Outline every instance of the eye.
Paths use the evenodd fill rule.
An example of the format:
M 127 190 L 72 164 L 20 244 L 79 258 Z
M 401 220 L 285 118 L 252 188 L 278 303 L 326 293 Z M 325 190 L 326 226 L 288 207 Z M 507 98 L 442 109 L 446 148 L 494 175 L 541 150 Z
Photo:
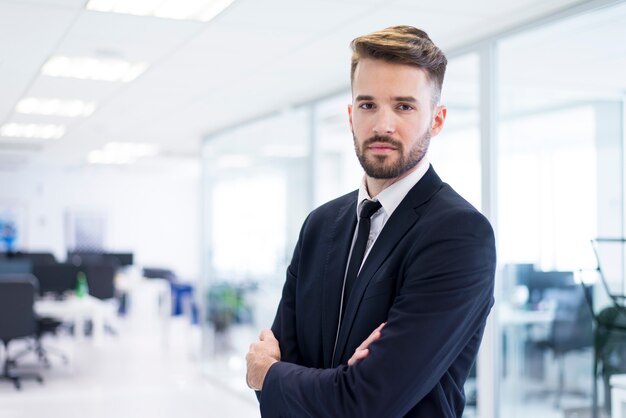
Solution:
M 359 108 L 365 110 L 370 110 L 374 108 L 374 104 L 370 102 L 364 102 L 360 104 L 359 103 Z
M 409 111 L 414 109 L 414 107 L 410 105 L 406 104 L 399 104 L 398 107 L 399 110 L 404 111 Z

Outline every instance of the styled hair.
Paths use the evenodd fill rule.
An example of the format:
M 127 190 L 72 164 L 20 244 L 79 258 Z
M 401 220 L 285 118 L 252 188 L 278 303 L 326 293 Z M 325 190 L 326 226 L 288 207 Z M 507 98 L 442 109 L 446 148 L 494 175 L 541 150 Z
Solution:
M 434 87 L 433 92 L 433 105 L 436 105 L 439 101 L 447 63 L 447 59 L 441 50 L 430 39 L 426 32 L 411 26 L 393 26 L 372 33 L 355 38 L 350 45 L 352 50 L 351 71 L 351 82 L 355 81 L 354 76 L 359 61 L 366 58 L 379 59 L 391 63 L 411 65 L 424 70 Z

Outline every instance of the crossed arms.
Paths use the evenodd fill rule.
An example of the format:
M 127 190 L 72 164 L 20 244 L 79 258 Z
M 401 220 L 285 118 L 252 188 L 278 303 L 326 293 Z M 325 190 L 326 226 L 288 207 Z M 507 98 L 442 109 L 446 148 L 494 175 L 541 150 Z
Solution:
M 485 321 L 493 302 L 493 277 L 495 266 L 495 249 L 492 230 L 484 218 L 470 216 L 453 222 L 445 228 L 402 267 L 403 283 L 390 308 L 384 330 L 377 329 L 354 351 L 348 363 L 334 368 L 311 368 L 300 365 L 301 353 L 296 332 L 295 297 L 296 270 L 290 267 L 274 329 L 283 331 L 277 338 L 268 330 L 264 330 L 259 341 L 252 344 L 247 356 L 249 385 L 260 392 L 262 416 L 330 416 L 389 417 L 404 416 L 435 390 L 443 398 L 449 397 L 447 390 L 462 392 L 456 385 L 464 381 L 477 351 Z M 296 264 L 300 255 L 298 246 L 293 256 Z M 452 408 L 447 416 L 457 416 Z

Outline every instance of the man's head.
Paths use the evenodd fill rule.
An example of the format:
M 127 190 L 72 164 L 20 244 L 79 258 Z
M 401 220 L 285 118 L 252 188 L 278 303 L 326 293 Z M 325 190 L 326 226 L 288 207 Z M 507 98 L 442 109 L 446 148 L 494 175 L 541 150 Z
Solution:
M 443 126 L 447 111 L 445 107 L 438 104 L 447 59 L 423 31 L 408 26 L 398 26 L 360 37 L 352 42 L 353 51 L 351 76 L 353 101 L 348 109 L 357 157 L 369 178 L 395 181 L 412 171 L 426 155 L 431 137 L 437 135 Z
M 381 60 L 391 63 L 404 64 L 423 69 L 427 74 L 434 87 L 433 107 L 439 102 L 443 82 L 447 64 L 447 60 L 444 54 L 430 39 L 426 32 L 411 26 L 394 26 L 385 29 L 355 38 L 351 43 L 352 52 L 351 69 L 351 82 L 354 83 L 354 75 L 359 62 L 366 58 Z

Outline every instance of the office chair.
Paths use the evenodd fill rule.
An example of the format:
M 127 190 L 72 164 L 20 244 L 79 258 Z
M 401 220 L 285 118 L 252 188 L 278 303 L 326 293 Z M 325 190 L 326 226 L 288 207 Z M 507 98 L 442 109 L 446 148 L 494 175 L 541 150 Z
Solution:
M 58 330 L 63 324 L 63 322 L 51 317 L 42 317 L 36 316 L 36 330 L 35 337 L 29 346 L 29 347 L 18 353 L 13 357 L 14 363 L 18 360 L 29 353 L 34 352 L 40 362 L 48 369 L 51 365 L 50 356 L 54 355 L 61 359 L 64 364 L 70 363 L 68 357 L 60 350 L 54 347 L 48 346 L 44 346 L 42 338 L 49 334 L 57 335 Z
M 76 288 L 77 276 L 79 271 L 78 267 L 68 263 L 39 263 L 33 265 L 33 273 L 38 285 L 38 293 L 42 296 L 47 295 L 51 295 L 58 299 L 62 299 L 68 292 L 72 291 Z M 31 352 L 35 352 L 42 364 L 49 368 L 50 364 L 50 356 L 54 355 L 60 358 L 64 363 L 68 363 L 68 358 L 64 353 L 53 347 L 43 345 L 42 340 L 45 335 L 56 335 L 63 323 L 55 318 L 47 317 L 37 317 L 37 330 L 35 339 L 28 349 L 26 349 L 16 355 L 16 360 Z
M 39 285 L 39 294 L 42 296 L 50 294 L 59 299 L 63 298 L 66 293 L 73 291 L 76 287 L 79 268 L 72 264 L 68 263 L 56 263 L 54 264 L 38 264 L 33 266 L 32 272 L 38 281 Z
M 171 270 L 163 268 L 149 267 L 144 267 L 142 273 L 144 278 L 153 279 L 165 279 L 169 281 L 173 281 L 177 279 L 176 274 Z
M 611 292 L 605 271 L 607 268 L 606 261 L 624 262 L 618 258 L 608 256 L 602 264 L 599 248 L 600 244 L 607 244 L 618 245 L 622 254 L 626 243 L 626 238 L 597 238 L 590 241 L 592 246 L 597 263 L 596 269 L 603 289 L 609 301 L 609 305 L 597 310 L 591 295 L 587 294 L 587 302 L 593 318 L 594 328 L 594 356 L 593 385 L 592 418 L 598 418 L 599 414 L 598 395 L 598 378 L 602 377 L 604 392 L 605 410 L 610 417 L 611 411 L 610 377 L 614 374 L 626 373 L 626 294 Z M 624 277 L 620 277 L 622 281 L 622 289 Z
M 15 275 L 11 277 L 4 277 L 0 282 L 0 337 L 5 353 L 0 379 L 12 381 L 16 389 L 21 389 L 21 379 L 33 378 L 42 384 L 43 380 L 39 374 L 33 373 L 17 373 L 12 369 L 16 366 L 14 358 L 9 355 L 8 347 L 10 342 L 16 339 L 34 337 L 36 333 L 36 325 L 34 307 L 35 296 L 37 287 L 35 278 L 31 275 Z
M 113 263 L 103 263 L 91 264 L 87 264 L 82 267 L 86 276 L 90 295 L 101 300 L 107 300 L 112 299 L 116 296 L 115 291 L 115 284 L 114 282 L 117 271 L 117 264 Z
M 118 309 L 118 301 L 116 298 L 115 278 L 118 268 L 118 262 L 112 262 L 111 259 L 97 263 L 82 264 L 81 268 L 84 272 L 87 279 L 89 294 L 94 297 L 109 305 L 111 309 L 107 310 L 107 318 L 105 321 L 105 331 L 116 336 L 117 332 L 113 323 L 115 319 L 115 313 Z
M 555 408 L 560 408 L 561 399 L 565 391 L 565 358 L 567 354 L 574 352 L 592 348 L 593 344 L 592 315 L 587 305 L 586 293 L 588 288 L 573 285 L 569 287 L 546 289 L 544 293 L 544 299 L 556 302 L 555 317 L 550 328 L 548 339 L 536 343 L 538 347 L 551 351 L 558 365 L 558 386 L 556 391 Z M 587 392 L 568 390 L 567 393 L 584 396 L 589 396 Z
M 39 360 L 44 366 L 49 367 L 50 365 L 49 354 L 53 354 L 59 357 L 64 363 L 68 363 L 68 359 L 66 355 L 59 350 L 52 347 L 44 347 L 42 340 L 43 337 L 48 334 L 56 334 L 58 330 L 61 326 L 62 322 L 54 318 L 48 317 L 43 317 L 35 314 L 36 328 L 35 338 L 30 342 L 29 347 L 16 354 L 13 358 L 14 363 L 22 357 L 32 352 L 36 354 Z M 35 281 L 36 287 L 36 292 L 40 293 L 39 281 L 36 277 L 32 276 Z M 13 276 L 0 275 L 0 280 L 11 279 Z

